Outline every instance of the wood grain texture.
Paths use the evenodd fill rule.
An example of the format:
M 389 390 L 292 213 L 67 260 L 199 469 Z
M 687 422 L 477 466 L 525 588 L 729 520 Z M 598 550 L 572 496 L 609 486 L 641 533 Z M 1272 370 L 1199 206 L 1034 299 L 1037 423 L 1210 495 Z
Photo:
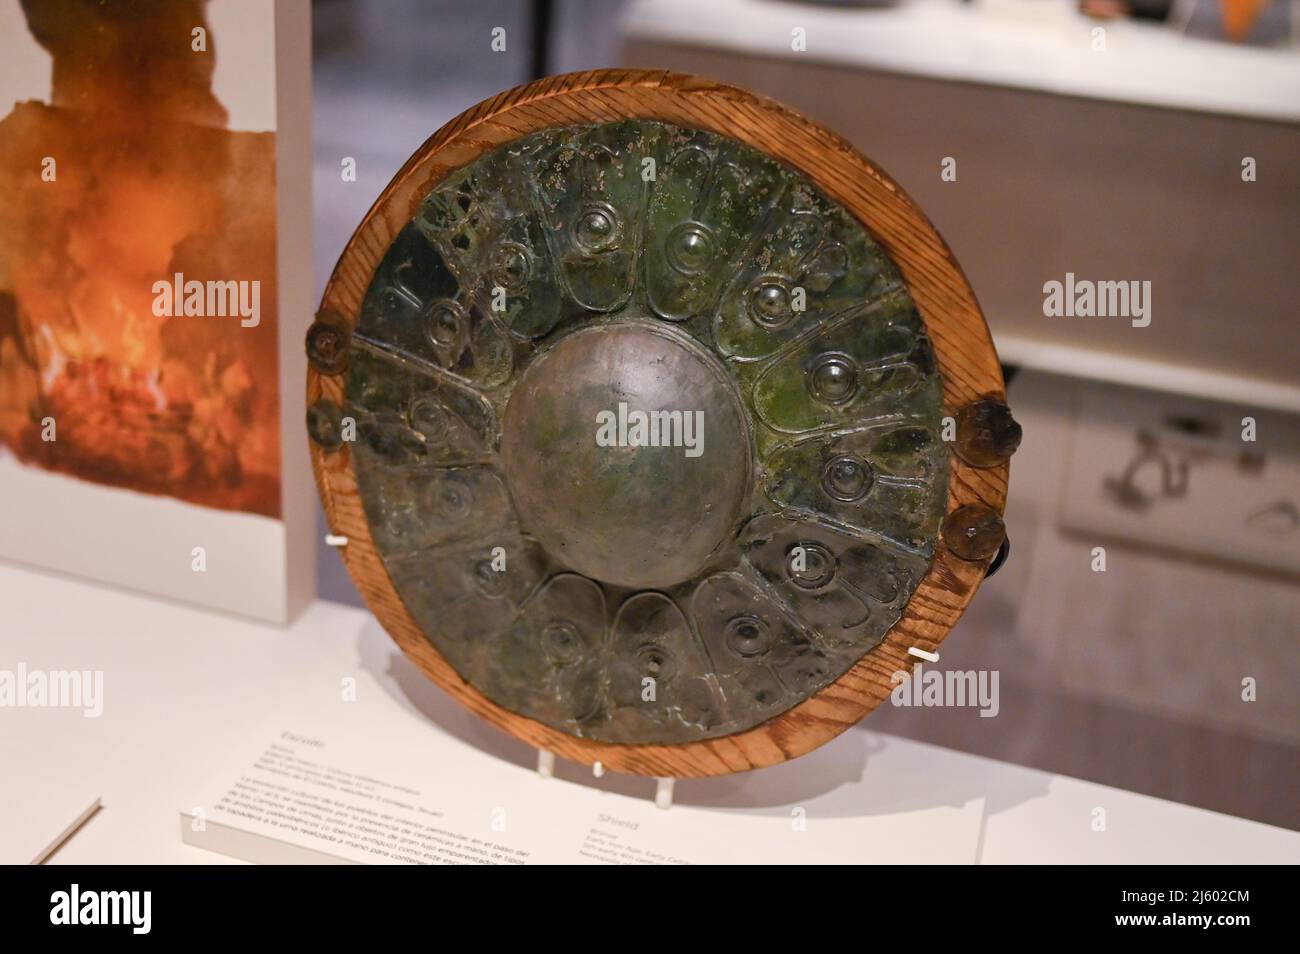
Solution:
M 982 312 L 959 266 L 929 221 L 890 178 L 838 136 L 766 98 L 703 78 L 660 71 L 602 70 L 551 77 L 499 94 L 460 115 L 433 135 L 400 170 L 354 233 L 325 289 L 321 310 L 349 329 L 355 325 L 365 293 L 386 250 L 432 188 L 447 175 L 499 145 L 546 127 L 640 118 L 707 130 L 739 140 L 799 170 L 866 227 L 897 265 L 927 328 L 942 377 L 945 415 L 980 396 L 1005 397 L 1000 367 Z M 716 739 L 676 745 L 611 745 L 573 737 L 500 707 L 463 680 L 420 631 L 398 595 L 375 548 L 364 515 L 347 443 L 335 452 L 312 446 L 314 472 L 332 533 L 348 537 L 342 556 L 364 599 L 406 655 L 436 683 L 485 720 L 529 744 L 586 765 L 599 761 L 610 770 L 660 777 L 711 776 L 771 765 L 810 752 L 860 720 L 890 695 L 894 672 L 912 670 L 911 646 L 934 652 L 961 614 L 983 579 L 986 565 L 959 560 L 939 542 L 934 563 L 881 645 L 864 655 L 847 673 L 798 705 L 752 729 Z M 979 502 L 1001 513 L 1005 504 L 1009 467 L 974 469 L 952 455 L 948 509 Z M 344 404 L 344 375 L 320 375 L 313 367 L 307 375 L 308 405 L 322 397 Z

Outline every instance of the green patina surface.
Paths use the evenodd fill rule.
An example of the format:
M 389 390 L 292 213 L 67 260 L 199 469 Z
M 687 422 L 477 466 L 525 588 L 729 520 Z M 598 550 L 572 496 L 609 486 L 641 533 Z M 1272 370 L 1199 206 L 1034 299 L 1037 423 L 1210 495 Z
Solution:
M 895 266 L 864 228 L 798 172 L 724 136 L 647 121 L 545 130 L 490 151 L 440 184 L 388 250 L 367 292 L 354 338 L 344 412 L 356 419 L 355 468 L 371 533 L 397 590 L 430 641 L 464 678 L 502 706 L 572 734 L 611 742 L 672 743 L 715 737 L 755 726 L 827 685 L 880 643 L 930 566 L 947 495 L 948 455 L 940 436 L 941 385 L 926 332 Z M 701 467 L 642 449 L 606 459 L 595 446 L 590 408 L 630 390 L 628 402 L 671 393 L 678 382 L 687 394 L 711 395 Z M 658 326 L 677 344 L 643 368 L 624 352 L 609 368 L 565 365 L 564 376 L 590 376 L 591 392 L 529 368 L 580 331 L 631 341 Z M 673 562 L 674 548 L 685 551 L 732 509 L 713 549 Z M 658 561 L 654 586 L 626 582 L 638 556 Z M 739 419 L 726 416 L 714 372 L 730 383 Z

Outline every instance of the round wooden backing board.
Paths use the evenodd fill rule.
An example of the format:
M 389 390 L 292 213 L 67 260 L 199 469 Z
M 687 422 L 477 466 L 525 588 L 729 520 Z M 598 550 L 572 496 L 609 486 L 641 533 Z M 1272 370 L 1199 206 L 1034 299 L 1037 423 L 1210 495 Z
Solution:
M 387 186 L 349 241 L 326 287 L 320 316 L 349 329 L 355 326 L 364 295 L 385 252 L 434 186 L 450 173 L 497 146 L 543 128 L 641 118 L 707 130 L 739 140 L 799 170 L 861 222 L 897 265 L 927 328 L 942 378 L 945 416 L 979 397 L 1006 400 L 1001 369 L 983 314 L 966 279 L 941 237 L 897 184 L 841 138 L 764 96 L 702 78 L 663 71 L 599 70 L 546 78 L 502 93 L 464 112 L 428 139 Z M 719 775 L 772 765 L 809 752 L 858 722 L 891 694 L 895 671 L 909 671 L 918 660 L 907 653 L 910 646 L 933 652 L 959 618 L 984 576 L 988 562 L 961 561 L 939 541 L 931 568 L 881 645 L 865 654 L 848 672 L 796 706 L 749 730 L 714 739 L 674 745 L 606 744 L 571 736 L 500 707 L 462 679 L 417 627 L 398 595 L 374 545 L 362 507 L 348 444 L 329 452 L 312 443 L 313 468 L 331 531 L 348 539 L 340 554 L 367 604 L 407 656 L 436 683 L 483 719 L 531 745 L 585 765 L 599 762 L 611 770 L 655 777 L 694 777 Z M 982 504 L 1001 514 L 1005 506 L 1009 465 L 978 469 L 951 455 L 948 512 L 967 504 Z M 344 404 L 345 374 L 324 375 L 308 367 L 307 405 L 323 398 Z

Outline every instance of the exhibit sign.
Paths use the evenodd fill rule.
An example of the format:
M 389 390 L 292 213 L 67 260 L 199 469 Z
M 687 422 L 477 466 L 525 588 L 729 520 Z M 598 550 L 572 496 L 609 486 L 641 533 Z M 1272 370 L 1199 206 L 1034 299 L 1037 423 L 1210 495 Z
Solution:
M 0 53 L 8 65 L 0 86 L 0 163 L 7 195 L 0 207 L 0 494 L 0 556 L 270 620 L 284 621 L 314 593 L 314 515 L 301 430 L 301 341 L 310 307 L 310 35 L 308 4 L 225 0 L 133 6 L 5 2 L 0 3 Z

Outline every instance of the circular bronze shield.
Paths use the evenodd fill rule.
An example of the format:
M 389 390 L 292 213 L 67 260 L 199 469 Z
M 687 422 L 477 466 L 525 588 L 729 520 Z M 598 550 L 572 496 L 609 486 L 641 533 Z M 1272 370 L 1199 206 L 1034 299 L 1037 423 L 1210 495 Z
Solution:
M 836 136 L 764 98 L 697 78 L 657 72 L 599 71 L 542 80 L 486 101 L 439 130 L 404 166 L 355 233 L 330 280 L 308 347 L 313 464 L 332 531 L 349 539 L 343 557 L 367 602 L 404 651 L 434 680 L 487 720 L 538 747 L 617 770 L 666 776 L 715 775 L 774 763 L 813 749 L 868 713 L 914 663 L 909 647 L 933 651 L 968 603 L 995 549 L 974 545 L 1000 531 L 1010 453 L 1020 436 L 1005 408 L 1000 368 L 979 307 L 940 237 L 892 181 Z

